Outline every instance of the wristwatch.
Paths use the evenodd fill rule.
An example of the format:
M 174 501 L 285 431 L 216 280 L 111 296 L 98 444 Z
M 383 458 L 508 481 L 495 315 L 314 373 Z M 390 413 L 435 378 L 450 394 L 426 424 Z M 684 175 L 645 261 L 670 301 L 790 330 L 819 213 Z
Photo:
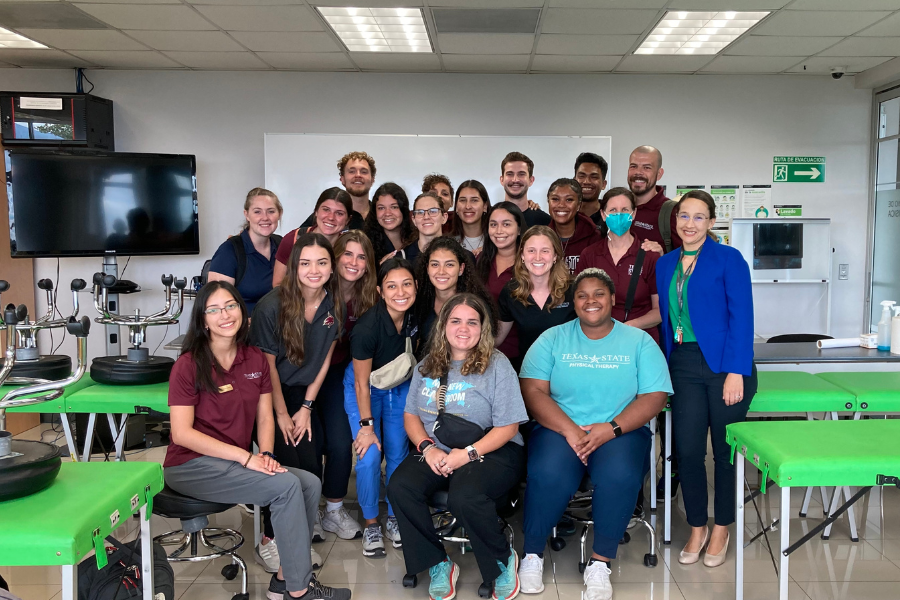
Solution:
M 617 424 L 615 420 L 612 420 L 608 423 L 612 426 L 614 435 L 616 438 L 621 436 L 623 433 L 620 426 Z
M 369 417 L 371 418 L 361 419 L 359 421 L 359 426 L 362 427 L 370 426 L 374 426 L 374 418 Z
M 265 451 L 261 453 L 263 456 L 267 456 L 273 459 L 273 460 L 277 460 L 275 455 L 271 452 L 269 451 Z
M 304 400 L 301 406 L 301 408 L 306 408 L 312 411 L 313 407 L 314 400 L 307 399 L 305 400 Z
M 469 461 L 476 461 L 483 462 L 483 457 L 479 455 L 478 451 L 473 445 L 469 445 L 464 449 L 468 452 Z

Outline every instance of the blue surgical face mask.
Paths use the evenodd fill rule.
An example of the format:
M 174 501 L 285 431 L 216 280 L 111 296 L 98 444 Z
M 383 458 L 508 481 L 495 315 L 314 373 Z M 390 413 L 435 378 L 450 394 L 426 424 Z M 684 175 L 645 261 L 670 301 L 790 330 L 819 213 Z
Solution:
M 605 221 L 609 230 L 617 236 L 621 236 L 628 232 L 633 221 L 633 214 L 624 212 L 608 214 Z

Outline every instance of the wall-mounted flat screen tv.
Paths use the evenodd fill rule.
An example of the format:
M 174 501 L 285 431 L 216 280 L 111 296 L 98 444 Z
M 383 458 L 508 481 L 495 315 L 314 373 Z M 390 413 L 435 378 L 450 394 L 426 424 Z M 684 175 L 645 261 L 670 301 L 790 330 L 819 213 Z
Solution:
M 10 230 L 11 256 L 18 257 L 101 256 L 113 253 L 124 255 L 170 255 L 199 253 L 199 235 L 195 156 L 189 155 L 149 154 L 66 150 L 43 150 L 22 148 L 5 151 Z

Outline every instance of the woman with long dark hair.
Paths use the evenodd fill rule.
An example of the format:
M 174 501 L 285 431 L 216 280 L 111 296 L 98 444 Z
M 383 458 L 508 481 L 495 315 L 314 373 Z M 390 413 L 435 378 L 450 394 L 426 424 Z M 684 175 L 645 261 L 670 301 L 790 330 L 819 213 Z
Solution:
M 315 580 L 311 559 L 311 530 L 316 516 L 321 488 L 318 478 L 309 472 L 281 465 L 273 452 L 276 435 L 272 404 L 272 387 L 269 364 L 260 350 L 248 344 L 249 322 L 246 306 L 234 286 L 226 282 L 212 281 L 201 288 L 195 301 L 181 355 L 174 365 L 169 382 L 171 437 L 164 464 L 166 484 L 181 494 L 212 502 L 247 503 L 270 506 L 275 529 L 281 532 L 283 563 L 270 580 L 267 597 L 349 600 L 349 589 L 330 589 Z M 254 423 L 260 452 L 256 455 L 249 451 Z
M 414 237 L 413 223 L 410 217 L 409 200 L 403 188 L 392 182 L 387 182 L 378 187 L 373 196 L 372 208 L 366 218 L 364 230 L 371 241 L 375 252 L 375 258 L 379 264 L 389 257 L 398 256 L 403 257 L 402 249 L 410 243 Z
M 484 185 L 476 180 L 467 180 L 462 183 L 457 190 L 454 207 L 451 234 L 465 249 L 477 255 L 483 247 L 487 232 L 487 212 L 491 205 L 488 193 Z

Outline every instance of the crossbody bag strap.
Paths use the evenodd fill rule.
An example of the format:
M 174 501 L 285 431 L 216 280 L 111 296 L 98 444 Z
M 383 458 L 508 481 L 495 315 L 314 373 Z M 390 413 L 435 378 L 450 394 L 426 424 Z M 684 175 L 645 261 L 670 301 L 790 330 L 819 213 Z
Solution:
M 629 284 L 624 308 L 626 321 L 633 305 L 636 289 L 638 285 L 645 256 L 645 252 L 643 248 L 640 248 L 637 254 Z
M 440 385 L 439 389 L 437 393 L 437 401 L 438 413 L 441 414 L 445 411 L 445 399 L 448 386 L 448 374 L 443 374 L 440 380 Z

